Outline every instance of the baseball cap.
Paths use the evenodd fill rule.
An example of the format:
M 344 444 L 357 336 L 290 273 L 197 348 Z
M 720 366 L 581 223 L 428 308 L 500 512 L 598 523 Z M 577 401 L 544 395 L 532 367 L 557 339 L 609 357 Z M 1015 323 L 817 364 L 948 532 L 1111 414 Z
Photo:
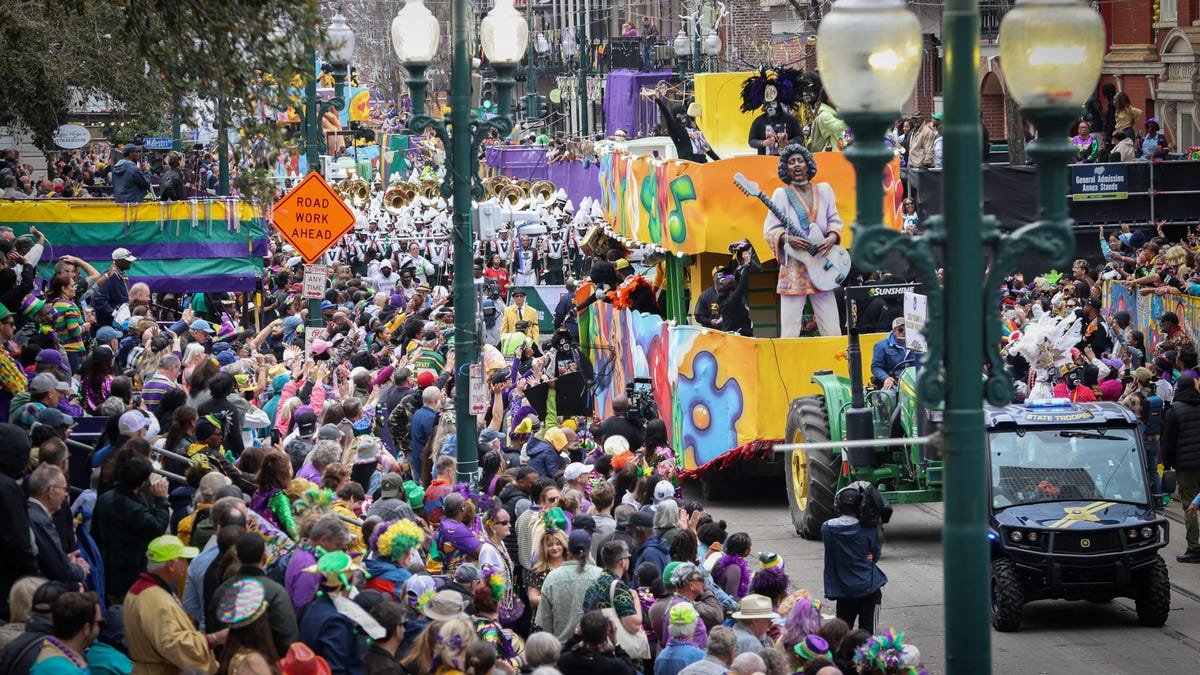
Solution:
M 584 531 L 590 534 L 595 532 L 597 526 L 593 516 L 586 514 L 578 514 L 572 521 L 572 531 Z
M 426 369 L 420 372 L 417 377 L 417 386 L 422 389 L 433 385 L 436 380 L 436 374 L 431 370 Z
M 398 474 L 392 473 L 386 473 L 381 480 L 381 490 L 380 492 L 381 498 L 396 498 L 403 488 L 404 478 Z
M 127 144 L 122 148 L 122 152 L 125 157 L 132 153 L 137 152 L 142 152 L 143 150 L 142 146 L 134 144 Z
M 336 425 L 328 423 L 321 426 L 317 433 L 317 440 L 339 440 L 343 438 L 344 434 Z
M 122 336 L 122 333 L 110 326 L 103 326 L 97 331 L 95 336 L 97 341 L 101 343 L 106 343 L 115 339 L 119 340 Z
M 578 462 L 573 462 L 568 465 L 564 471 L 563 477 L 568 481 L 576 479 L 583 475 L 589 474 L 594 470 L 594 466 L 585 464 Z
M 624 258 L 619 258 L 615 263 L 614 267 L 618 270 L 625 269 L 629 269 L 631 266 L 629 261 Z
M 454 580 L 461 584 L 471 583 L 480 579 L 480 574 L 478 569 L 474 564 L 468 563 L 462 563 L 455 571 L 454 576 Z
M 35 359 L 36 363 L 60 366 L 62 365 L 62 355 L 57 349 L 44 349 L 39 351 Z
M 111 255 L 112 261 L 123 260 L 129 262 L 134 262 L 138 259 L 133 255 L 129 249 L 121 247 L 114 250 Z
M 653 517 L 648 511 L 639 510 L 630 517 L 629 526 L 632 527 L 649 528 L 653 526 Z
M 55 376 L 49 373 L 41 373 L 32 378 L 28 387 L 30 394 L 43 394 L 55 390 L 66 391 L 70 389 L 69 383 L 59 381 Z
M 691 581 L 703 579 L 703 574 L 697 566 L 691 563 L 684 562 L 674 569 L 671 578 L 672 585 L 677 588 Z
M 1133 376 L 1140 382 L 1144 384 L 1150 382 L 1153 378 L 1153 374 L 1149 369 L 1143 366 L 1133 370 Z
M 55 408 L 44 408 L 39 410 L 36 416 L 37 423 L 47 427 L 57 428 L 62 427 L 72 427 L 77 424 L 75 420 L 61 411 Z
M 299 435 L 304 436 L 310 436 L 316 431 L 317 419 L 315 413 L 306 411 L 298 414 L 294 418 L 298 431 Z
M 674 487 L 669 481 L 661 480 L 655 485 L 654 492 L 654 501 L 658 502 L 673 498 L 675 493 Z
M 178 559 L 192 559 L 198 556 L 200 552 L 198 548 L 184 545 L 180 539 L 173 535 L 162 535 L 151 541 L 147 549 L 147 556 L 150 561 L 156 563 L 163 563 Z
M 488 445 L 497 440 L 503 441 L 504 437 L 503 433 L 496 430 L 488 428 L 481 431 L 479 435 L 479 445 Z
M 311 350 L 313 355 L 320 355 L 326 352 L 332 344 L 331 342 L 323 340 L 314 340 Z
M 52 581 L 48 581 L 36 588 L 31 600 L 31 608 L 33 612 L 50 615 L 53 611 L 53 606 L 59 597 L 70 590 L 62 582 Z
M 204 332 L 211 335 L 216 332 L 208 321 L 201 319 L 195 321 L 190 325 L 190 329 Z
M 589 549 L 591 545 L 591 535 L 585 530 L 582 529 L 572 530 L 568 538 L 568 551 L 576 551 Z
M 140 412 L 136 410 L 129 410 L 122 414 L 118 421 L 118 429 L 121 434 L 126 435 L 131 435 L 149 427 L 148 418 Z

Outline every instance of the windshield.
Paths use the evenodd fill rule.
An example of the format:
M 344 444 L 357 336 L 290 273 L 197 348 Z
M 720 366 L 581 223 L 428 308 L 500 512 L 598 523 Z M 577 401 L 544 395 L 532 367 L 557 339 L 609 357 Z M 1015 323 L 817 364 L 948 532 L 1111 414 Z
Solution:
M 1133 429 L 1057 429 L 1013 431 L 989 434 L 989 444 L 993 506 L 997 508 L 1039 502 L 1071 500 L 1109 500 L 1144 503 L 1148 500 L 1146 478 L 1138 452 Z

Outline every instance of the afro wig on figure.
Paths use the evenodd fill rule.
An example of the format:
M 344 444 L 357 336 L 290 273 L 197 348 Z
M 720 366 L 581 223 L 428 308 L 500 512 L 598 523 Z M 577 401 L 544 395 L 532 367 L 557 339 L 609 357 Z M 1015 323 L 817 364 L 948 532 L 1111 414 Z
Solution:
M 811 181 L 817 172 L 817 167 L 812 153 L 803 145 L 797 143 L 793 143 L 784 147 L 780 152 L 778 167 L 778 174 L 782 182 L 790 185 L 790 179 L 788 175 L 787 166 L 789 159 L 796 154 L 800 154 L 804 157 L 807 168 L 807 179 Z

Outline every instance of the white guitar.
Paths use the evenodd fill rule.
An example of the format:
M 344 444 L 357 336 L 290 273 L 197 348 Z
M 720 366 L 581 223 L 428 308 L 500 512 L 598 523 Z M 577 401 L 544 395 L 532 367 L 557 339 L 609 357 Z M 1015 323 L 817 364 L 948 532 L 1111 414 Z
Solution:
M 807 241 L 807 247 L 801 251 L 788 244 L 784 246 L 786 254 L 803 263 L 813 287 L 820 291 L 827 291 L 835 289 L 844 283 L 849 274 L 852 264 L 850 253 L 843 246 L 835 245 L 825 254 L 818 253 L 818 246 L 824 241 L 824 236 L 815 224 L 809 227 L 807 232 L 794 222 L 762 191 L 757 183 L 747 178 L 739 172 L 733 177 L 737 187 L 748 196 L 755 197 L 765 204 L 770 211 L 785 225 L 788 235 L 801 237 Z

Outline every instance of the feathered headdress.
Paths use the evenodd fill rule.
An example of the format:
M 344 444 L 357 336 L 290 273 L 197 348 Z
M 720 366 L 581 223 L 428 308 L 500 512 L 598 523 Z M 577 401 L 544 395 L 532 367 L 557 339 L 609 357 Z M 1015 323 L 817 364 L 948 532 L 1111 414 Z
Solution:
M 302 497 L 294 502 L 293 507 L 294 511 L 298 514 L 302 514 L 310 510 L 331 511 L 335 496 L 331 490 L 326 489 L 310 488 L 304 492 Z
M 490 565 L 484 565 L 481 571 L 481 576 L 484 583 L 486 583 L 493 598 L 496 602 L 500 602 L 506 592 L 504 577 L 500 570 Z
M 768 102 L 776 102 L 787 108 L 794 108 L 800 103 L 805 73 L 801 70 L 783 67 L 772 67 L 760 66 L 759 72 L 747 78 L 743 83 L 741 94 L 742 103 L 740 111 L 747 113 L 760 109 Z
M 890 627 L 883 635 L 874 636 L 856 650 L 854 661 L 857 666 L 873 669 L 886 674 L 921 675 L 928 675 L 919 662 L 912 663 L 911 655 L 915 650 L 906 651 L 906 646 L 902 643 L 903 631 L 897 633 Z

